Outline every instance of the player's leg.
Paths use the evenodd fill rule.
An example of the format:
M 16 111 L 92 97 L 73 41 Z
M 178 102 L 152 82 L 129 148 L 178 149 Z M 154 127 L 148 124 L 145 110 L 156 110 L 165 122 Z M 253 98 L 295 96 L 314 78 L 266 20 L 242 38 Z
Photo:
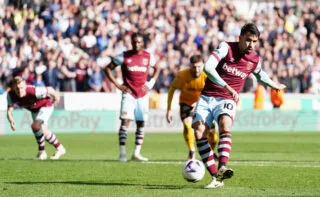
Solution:
M 131 120 L 127 119 L 121 119 L 121 125 L 120 127 L 118 137 L 119 135 L 119 152 L 120 150 L 119 161 L 122 162 L 127 162 L 126 149 L 126 144 L 128 128 Z
M 50 144 L 54 146 L 56 149 L 55 153 L 49 158 L 55 160 L 60 158 L 60 157 L 66 153 L 66 149 L 64 147 L 59 141 L 56 135 L 48 129 L 48 121 L 52 113 L 53 113 L 54 108 L 53 106 L 51 107 L 41 107 L 36 117 L 36 120 L 40 121 L 42 123 L 41 126 L 41 130 L 44 136 L 46 141 Z
M 217 144 L 219 140 L 218 131 L 217 127 L 218 127 L 216 123 L 214 121 L 213 127 L 209 129 L 207 137 L 211 147 L 213 151 L 214 151 Z M 217 154 L 214 153 L 215 162 L 216 161 L 218 161 L 218 157 Z
M 34 134 L 36 140 L 38 144 L 38 152 L 35 158 L 37 160 L 43 160 L 47 159 L 47 155 L 45 149 L 45 138 L 41 130 L 41 124 L 43 123 L 37 120 L 34 120 L 32 124 L 31 125 L 32 130 Z M 35 117 L 35 115 L 32 115 L 32 117 Z
M 144 129 L 143 131 L 144 125 L 144 121 L 136 121 L 137 129 L 135 135 L 136 135 L 135 142 L 135 148 L 132 156 L 132 160 L 139 161 L 148 161 L 148 158 L 144 157 L 141 155 L 141 151 L 142 145 L 144 141 Z
M 202 160 L 211 176 L 212 176 L 212 181 L 204 188 L 215 188 L 220 187 L 224 185 L 223 182 L 218 181 L 216 177 L 217 177 L 218 171 L 214 158 L 214 153 L 208 141 L 207 136 L 208 129 L 212 126 L 213 116 L 212 118 L 211 110 L 212 102 L 210 97 L 208 97 L 201 95 L 199 99 L 195 110 L 195 114 L 193 118 L 193 122 L 192 126 L 194 130 L 197 147 Z
M 66 151 L 65 147 L 61 144 L 57 137 L 55 133 L 51 132 L 46 124 L 42 124 L 42 130 L 45 136 L 46 141 L 55 147 L 56 149 L 55 153 L 50 157 L 50 159 L 55 160 L 59 159 L 62 156 L 66 153 Z
M 221 180 L 231 178 L 233 175 L 233 170 L 230 168 L 226 167 L 228 163 L 230 156 L 232 144 L 231 136 L 231 130 L 233 122 L 233 118 L 235 117 L 236 111 L 236 105 L 233 100 L 225 100 L 221 98 L 215 112 L 217 115 L 218 120 L 216 120 L 219 124 L 219 141 L 218 145 L 219 163 L 218 170 L 219 168 L 218 177 Z
M 128 93 L 123 93 L 122 96 L 120 113 L 121 125 L 119 129 L 119 133 L 118 137 L 119 141 L 119 153 L 120 151 L 119 157 L 119 161 L 122 162 L 127 162 L 126 148 L 126 144 L 128 129 L 131 120 L 133 120 L 134 116 L 135 100 L 133 96 Z
M 233 169 L 229 168 L 226 167 L 228 163 L 230 155 L 232 144 L 231 136 L 231 132 L 232 120 L 230 116 L 226 115 L 222 115 L 221 117 L 220 115 L 219 126 L 220 135 L 218 147 L 219 161 L 219 165 L 218 170 L 219 168 L 218 176 L 220 180 L 231 178 L 233 175 Z
M 185 104 L 180 104 L 180 117 L 182 121 L 184 129 L 183 132 L 184 139 L 186 144 L 188 148 L 188 160 L 193 159 L 195 159 L 195 141 L 194 132 L 192 126 L 192 119 L 191 112 L 193 111 L 193 107 Z
M 138 99 L 136 99 L 136 109 L 134 114 L 135 114 L 136 125 L 137 127 L 135 135 L 136 135 L 135 142 L 135 148 L 132 156 L 132 160 L 141 161 L 148 161 L 148 158 L 142 156 L 141 154 L 141 150 L 144 140 L 144 124 L 148 117 L 147 116 L 149 109 L 149 96 L 148 94 L 143 97 Z

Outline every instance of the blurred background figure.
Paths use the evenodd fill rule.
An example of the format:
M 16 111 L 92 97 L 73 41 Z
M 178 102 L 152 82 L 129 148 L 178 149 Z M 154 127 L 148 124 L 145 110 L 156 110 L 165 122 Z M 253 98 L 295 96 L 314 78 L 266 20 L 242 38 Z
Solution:
M 264 86 L 260 84 L 258 84 L 255 90 L 254 95 L 254 109 L 261 110 L 265 109 L 264 108 L 265 101 L 264 96 L 265 98 L 266 91 Z
M 283 105 L 284 101 L 284 90 L 278 90 L 270 89 L 270 96 L 271 102 L 273 106 L 273 108 L 279 108 Z M 273 75 L 272 80 L 278 83 L 279 85 L 278 77 Z

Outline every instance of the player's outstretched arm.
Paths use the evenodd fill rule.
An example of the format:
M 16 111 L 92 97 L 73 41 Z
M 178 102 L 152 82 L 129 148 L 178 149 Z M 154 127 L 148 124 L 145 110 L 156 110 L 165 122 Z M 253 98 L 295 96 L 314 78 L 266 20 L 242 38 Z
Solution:
M 12 107 L 14 106 L 10 106 L 9 108 L 8 106 L 7 113 L 7 118 L 10 124 L 12 130 L 15 131 L 16 130 L 15 126 L 15 122 L 13 117 L 13 113 L 12 113 L 14 108 Z
M 282 90 L 286 88 L 286 85 L 282 84 L 279 84 L 271 80 L 269 76 L 264 71 L 260 69 L 258 72 L 253 72 L 253 73 L 259 82 L 272 88 L 278 90 Z

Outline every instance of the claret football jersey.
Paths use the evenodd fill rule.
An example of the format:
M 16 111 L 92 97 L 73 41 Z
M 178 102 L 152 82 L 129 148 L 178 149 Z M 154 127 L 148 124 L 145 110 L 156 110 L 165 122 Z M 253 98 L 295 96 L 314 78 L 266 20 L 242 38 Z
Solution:
M 149 67 L 155 65 L 155 59 L 153 55 L 146 51 L 141 52 L 143 53 L 137 54 L 135 53 L 131 50 L 124 52 L 119 55 L 113 59 L 113 62 L 117 65 L 121 65 L 122 74 L 124 83 L 124 85 L 128 86 L 132 91 L 132 95 L 136 98 L 140 98 L 147 94 L 147 91 L 144 90 L 143 87 L 147 80 L 148 76 Z
M 53 103 L 51 99 L 48 95 L 47 92 L 47 88 L 43 87 L 41 87 L 27 86 L 26 91 L 26 96 L 22 97 L 23 98 L 18 97 L 16 93 L 12 90 L 9 91 L 7 95 L 7 99 L 8 107 L 12 107 L 15 104 L 30 111 L 34 112 L 38 111 L 41 107 L 48 107 L 53 106 Z
M 247 54 L 241 54 L 239 51 L 238 42 L 222 42 L 216 50 L 212 53 L 211 58 L 215 58 L 219 62 L 216 68 L 216 70 L 220 77 L 237 92 L 239 93 L 247 77 L 252 73 L 259 73 L 261 69 L 261 65 L 260 63 L 259 56 L 254 52 Z M 225 88 L 220 86 L 213 82 L 208 78 L 206 80 L 204 89 L 202 90 L 202 94 L 208 96 L 213 96 L 220 97 L 228 99 L 232 99 L 231 95 L 228 92 Z

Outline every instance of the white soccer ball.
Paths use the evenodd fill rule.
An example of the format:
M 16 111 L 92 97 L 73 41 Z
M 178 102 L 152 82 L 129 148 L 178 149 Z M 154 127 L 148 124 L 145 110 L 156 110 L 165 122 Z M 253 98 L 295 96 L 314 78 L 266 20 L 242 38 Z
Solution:
M 182 175 L 184 179 L 190 182 L 196 182 L 200 181 L 204 177 L 205 171 L 205 167 L 203 163 L 200 161 L 195 159 L 193 160 L 189 160 L 184 163 L 182 170 Z

